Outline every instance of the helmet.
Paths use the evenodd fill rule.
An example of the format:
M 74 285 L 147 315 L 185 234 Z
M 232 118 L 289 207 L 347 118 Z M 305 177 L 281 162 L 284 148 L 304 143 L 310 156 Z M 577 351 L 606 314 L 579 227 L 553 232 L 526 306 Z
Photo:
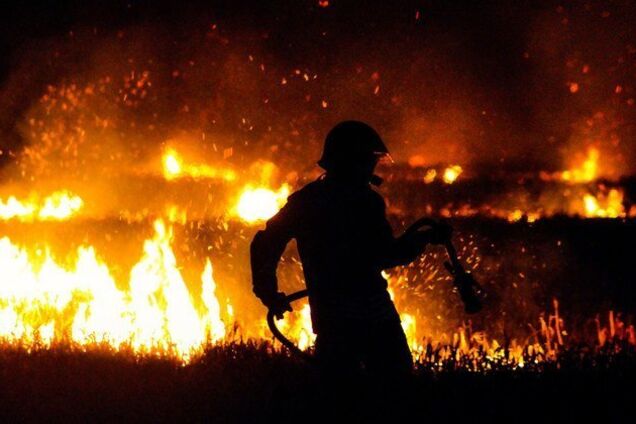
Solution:
M 326 138 L 322 155 L 318 163 L 322 168 L 328 171 L 341 167 L 349 167 L 361 161 L 375 157 L 388 155 L 388 150 L 382 139 L 374 129 L 363 122 L 350 120 L 341 122 L 334 127 L 328 134 Z

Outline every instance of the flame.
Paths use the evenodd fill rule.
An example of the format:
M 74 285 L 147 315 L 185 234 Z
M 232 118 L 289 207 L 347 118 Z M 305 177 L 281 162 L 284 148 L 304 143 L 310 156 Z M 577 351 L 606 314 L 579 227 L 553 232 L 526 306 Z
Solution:
M 163 162 L 164 175 L 166 179 L 172 179 L 178 177 L 182 173 L 182 169 L 181 160 L 176 151 L 168 149 L 162 158 Z
M 73 263 L 56 260 L 47 248 L 27 248 L 16 245 L 7 237 L 0 239 L 0 263 L 5 277 L 0 282 L 0 340 L 31 349 L 37 346 L 47 347 L 59 341 L 85 347 L 104 342 L 116 350 L 125 349 L 140 354 L 159 354 L 188 362 L 209 343 L 218 343 L 228 339 L 226 323 L 235 319 L 231 302 L 227 298 L 222 307 L 217 297 L 212 264 L 208 258 L 200 275 L 200 298 L 196 302 L 181 274 L 172 246 L 172 229 L 161 220 L 154 221 L 154 235 L 144 242 L 141 258 L 131 269 L 128 284 L 124 289 L 116 282 L 108 265 L 99 256 L 93 246 L 78 247 Z M 496 340 L 465 325 L 436 341 L 422 336 L 426 331 L 426 325 L 421 325 L 417 316 L 399 305 L 400 296 L 394 296 L 400 286 L 396 278 L 387 273 L 382 273 L 389 279 L 390 295 L 398 305 L 403 328 L 415 360 L 440 368 L 448 361 L 471 363 L 478 369 L 488 369 L 490 362 L 517 368 L 525 367 L 530 360 L 535 363 L 554 359 L 567 343 L 567 333 L 555 299 L 552 313 L 546 318 L 540 317 L 534 341 L 509 341 L 506 349 Z M 316 340 L 312 330 L 309 304 L 305 304 L 279 322 L 279 328 L 303 350 L 310 348 Z M 597 319 L 599 345 L 618 336 L 632 344 L 636 343 L 634 327 L 626 325 L 610 312 L 609 329 L 601 328 Z M 272 339 L 262 332 L 261 339 Z
M 44 221 L 57 220 L 64 220 L 68 219 L 77 213 L 84 205 L 82 198 L 66 190 L 61 190 L 53 193 L 40 201 L 37 194 L 33 194 L 26 200 L 19 200 L 14 196 L 10 196 L 6 201 L 0 198 L 0 219 L 5 220 L 16 219 L 25 222 L 30 222 L 36 220 Z
M 188 218 L 187 217 L 187 210 L 177 205 L 171 204 L 166 207 L 165 216 L 168 221 L 172 223 L 179 223 L 183 225 L 187 223 Z
M 622 190 L 616 189 L 611 189 L 605 194 L 602 193 L 596 196 L 590 194 L 586 194 L 583 199 L 585 210 L 584 216 L 591 218 L 595 217 L 600 218 L 615 218 L 625 216 L 623 204 L 623 194 Z
M 195 179 L 221 179 L 230 182 L 236 180 L 236 174 L 233 170 L 225 168 L 216 168 L 206 164 L 190 164 L 186 163 L 176 150 L 172 148 L 167 148 L 162 157 L 162 165 L 164 178 L 168 180 L 173 180 L 178 178 L 189 177 Z
M 18 200 L 15 196 L 11 196 L 5 201 L 0 198 L 0 217 L 4 220 L 18 218 L 23 220 L 32 219 L 36 208 L 33 204 L 25 202 Z
M 451 184 L 456 181 L 456 180 L 463 171 L 462 167 L 458 165 L 451 165 L 445 169 L 442 177 L 444 182 L 448 184 Z
M 170 352 L 185 361 L 207 341 L 219 341 L 225 336 L 225 325 L 221 318 L 221 307 L 215 295 L 216 286 L 213 278 L 211 261 L 207 260 L 201 276 L 201 308 L 196 307 L 178 268 L 171 245 L 172 231 L 159 219 L 154 224 L 155 235 L 144 242 L 142 258 L 132 267 L 127 290 L 119 289 L 108 266 L 100 259 L 91 245 L 77 248 L 75 264 L 71 265 L 56 261 L 48 249 L 30 249 L 17 246 L 7 237 L 0 239 L 0 263 L 4 276 L 0 283 L 0 337 L 13 343 L 32 344 L 38 342 L 49 345 L 54 341 L 69 340 L 83 347 L 96 342 L 107 343 L 116 349 L 127 345 L 139 353 L 157 351 Z
M 306 350 L 314 344 L 316 336 L 313 332 L 311 322 L 310 307 L 308 303 L 305 303 L 299 310 L 295 310 L 285 315 L 282 320 L 277 321 L 277 325 L 282 332 L 288 335 L 293 342 L 302 350 Z M 262 325 L 264 328 L 267 324 L 263 321 Z M 264 334 L 261 334 L 261 337 L 268 337 Z
M 269 219 L 276 214 L 285 203 L 290 192 L 290 188 L 287 184 L 283 184 L 277 191 L 262 187 L 258 188 L 254 188 L 250 185 L 246 186 L 240 196 L 236 209 L 238 217 L 248 223 L 253 223 Z
M 416 351 L 420 348 L 416 335 L 416 318 L 412 315 L 407 313 L 403 313 L 399 315 L 401 320 L 401 325 L 405 334 L 407 338 L 408 344 L 412 351 Z
M 424 177 L 424 181 L 427 185 L 428 184 L 432 183 L 435 179 L 437 175 L 437 171 L 436 170 L 431 168 L 432 169 L 427 170 L 427 171 Z
M 598 166 L 600 155 L 600 151 L 594 147 L 590 147 L 587 152 L 586 158 L 579 166 L 569 170 L 564 171 L 560 174 L 563 181 L 581 183 L 594 181 L 597 177 L 598 171 Z
M 43 204 L 40 209 L 38 216 L 41 220 L 45 220 L 49 219 L 56 220 L 62 220 L 70 217 L 82 208 L 83 202 L 80 197 L 66 191 L 59 191 L 54 193 L 45 199 Z

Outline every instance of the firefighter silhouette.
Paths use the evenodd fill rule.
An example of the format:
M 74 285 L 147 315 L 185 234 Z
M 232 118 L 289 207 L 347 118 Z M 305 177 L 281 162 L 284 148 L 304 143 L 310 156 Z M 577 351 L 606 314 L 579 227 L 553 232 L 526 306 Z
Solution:
M 290 195 L 285 206 L 267 222 L 266 228 L 255 235 L 251 245 L 251 262 L 254 294 L 279 317 L 292 308 L 278 289 L 276 273 L 277 265 L 289 240 L 295 239 L 302 264 L 309 298 L 313 330 L 316 334 L 315 357 L 325 370 L 338 374 L 365 372 L 380 375 L 409 374 L 412 369 L 412 358 L 399 316 L 387 290 L 387 282 L 381 274 L 382 270 L 409 263 L 422 253 L 428 243 L 443 244 L 450 236 L 450 226 L 441 225 L 395 238 L 386 217 L 384 200 L 371 186 L 382 182 L 374 173 L 377 162 L 389 154 L 386 144 L 372 127 L 359 121 L 344 121 L 335 126 L 327 135 L 322 156 L 318 163 L 326 172 L 319 178 Z

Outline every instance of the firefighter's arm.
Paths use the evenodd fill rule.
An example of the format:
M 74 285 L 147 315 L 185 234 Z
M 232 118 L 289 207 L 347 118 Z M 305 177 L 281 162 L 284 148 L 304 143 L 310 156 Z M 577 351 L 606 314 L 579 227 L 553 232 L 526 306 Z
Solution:
M 382 268 L 385 269 L 408 264 L 412 262 L 425 251 L 427 245 L 432 244 L 444 244 L 450 237 L 452 231 L 451 227 L 445 224 L 434 225 L 425 231 L 420 231 L 406 232 L 397 238 L 393 236 L 392 229 L 386 217 L 384 203 L 382 200 L 382 209 L 381 232 L 385 247 L 383 256 L 381 259 Z
M 387 263 L 387 268 L 402 265 L 406 265 L 410 263 L 423 253 L 429 244 L 444 244 L 450 237 L 450 227 L 443 225 L 437 227 L 432 227 L 425 231 L 417 231 L 410 233 L 405 233 L 401 236 L 394 239 Z
M 423 253 L 429 241 L 426 237 L 422 237 L 418 234 L 405 234 L 396 238 L 391 235 L 391 239 L 387 239 L 387 246 L 382 263 L 382 268 L 384 269 L 402 265 L 407 265 L 416 259 L 419 255 Z
M 288 303 L 285 303 L 283 293 L 278 292 L 278 284 L 276 274 L 277 265 L 288 243 L 294 236 L 294 226 L 295 218 L 292 206 L 288 203 L 280 212 L 268 221 L 265 229 L 257 232 L 251 243 L 250 252 L 253 288 L 253 292 L 269 309 L 273 309 L 276 315 L 280 315 L 287 310 L 292 310 Z

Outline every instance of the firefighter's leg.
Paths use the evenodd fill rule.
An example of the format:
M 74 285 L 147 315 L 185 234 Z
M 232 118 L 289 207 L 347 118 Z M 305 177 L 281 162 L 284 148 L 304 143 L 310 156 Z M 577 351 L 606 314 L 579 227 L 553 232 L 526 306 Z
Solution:
M 320 374 L 320 394 L 316 411 L 323 422 L 338 421 L 352 421 L 357 414 L 359 402 L 360 368 L 361 361 L 356 336 L 344 331 L 336 331 L 319 333 L 316 340 L 315 351 L 315 356 Z
M 322 373 L 326 376 L 332 378 L 350 378 L 359 373 L 361 360 L 359 350 L 359 346 L 354 335 L 348 334 L 341 334 L 337 332 L 327 332 L 318 334 L 315 346 L 315 356 Z
M 366 340 L 367 345 L 365 351 L 365 367 L 370 374 L 379 376 L 396 377 L 404 377 L 410 375 L 413 369 L 412 357 L 406 337 L 398 319 L 392 319 L 373 325 Z
M 368 417 L 390 417 L 397 422 L 405 421 L 410 414 L 413 404 L 413 369 L 412 358 L 405 335 L 398 319 L 372 325 L 368 333 L 364 364 L 368 373 L 369 381 L 368 388 L 371 401 L 367 409 Z

